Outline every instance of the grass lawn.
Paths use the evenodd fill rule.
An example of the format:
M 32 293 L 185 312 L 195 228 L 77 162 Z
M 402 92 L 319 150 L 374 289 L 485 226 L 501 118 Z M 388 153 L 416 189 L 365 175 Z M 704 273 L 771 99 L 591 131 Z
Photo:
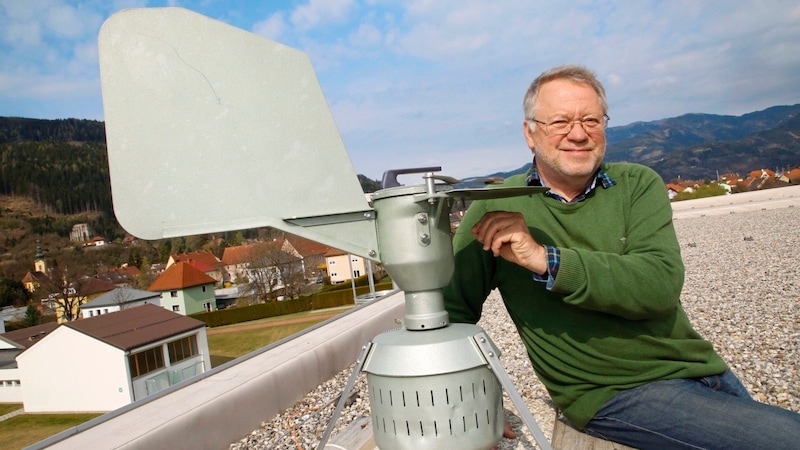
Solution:
M 0 403 L 0 416 L 2 416 L 9 413 L 23 408 L 23 405 L 20 403 Z
M 101 414 L 22 414 L 0 422 L 0 450 L 18 450 L 47 438 L 67 429 L 88 421 Z
M 212 367 L 216 367 L 227 362 L 310 327 L 327 319 L 326 318 L 312 319 L 315 314 L 302 313 L 284 316 L 280 316 L 282 320 L 303 317 L 311 320 L 300 323 L 288 324 L 277 326 L 267 326 L 260 328 L 246 329 L 228 333 L 214 334 L 207 335 Z M 277 320 L 274 318 L 261 321 L 247 322 L 247 324 L 263 323 Z

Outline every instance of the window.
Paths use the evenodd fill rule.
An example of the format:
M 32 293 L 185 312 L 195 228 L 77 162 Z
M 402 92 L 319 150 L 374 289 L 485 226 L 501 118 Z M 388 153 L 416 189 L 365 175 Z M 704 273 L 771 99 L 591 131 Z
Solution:
M 356 278 L 360 276 L 360 270 L 354 270 L 353 273 L 353 277 Z
M 177 290 L 174 290 L 170 291 L 170 296 L 174 298 L 177 297 L 178 297 L 178 292 Z
M 109 311 L 108 308 L 104 308 L 103 313 L 104 314 L 108 314 Z
M 129 355 L 129 364 L 131 377 L 134 378 L 151 372 L 164 367 L 164 360 L 162 347 L 157 347 L 134 354 Z
M 198 354 L 198 349 L 196 335 L 192 335 L 184 338 L 173 341 L 167 344 L 168 347 L 169 359 L 171 363 L 175 363 Z
M 173 305 L 172 307 L 172 311 L 175 312 L 180 312 L 180 305 Z
M 202 291 L 202 292 L 206 292 L 207 286 L 204 285 L 201 287 Z
M 203 306 L 205 311 L 208 312 L 212 311 L 211 303 L 209 302 L 205 302 Z
M 90 310 L 89 312 L 89 316 L 92 317 L 94 316 L 94 310 Z

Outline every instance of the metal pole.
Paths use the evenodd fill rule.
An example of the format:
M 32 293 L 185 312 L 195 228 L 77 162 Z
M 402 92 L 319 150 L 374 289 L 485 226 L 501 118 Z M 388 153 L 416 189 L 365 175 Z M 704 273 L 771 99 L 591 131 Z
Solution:
M 348 257 L 349 270 L 351 278 L 351 284 L 353 295 L 354 303 L 356 303 L 357 297 L 354 273 L 353 274 L 352 259 L 352 255 L 348 253 L 347 257 Z
M 368 277 L 369 284 L 370 290 L 370 295 L 371 293 L 373 300 L 375 297 L 375 286 L 373 278 L 373 273 L 372 266 L 373 262 L 369 259 L 365 259 L 366 265 L 367 265 Z
M 533 437 L 536 442 L 542 450 L 553 450 L 553 449 L 521 396 L 516 390 L 512 381 L 499 360 L 499 355 L 495 353 L 490 344 L 490 340 L 488 336 L 485 332 L 479 332 L 474 337 L 477 345 L 481 352 L 500 382 L 504 387 L 512 402 L 516 407 L 519 414 L 527 426 Z

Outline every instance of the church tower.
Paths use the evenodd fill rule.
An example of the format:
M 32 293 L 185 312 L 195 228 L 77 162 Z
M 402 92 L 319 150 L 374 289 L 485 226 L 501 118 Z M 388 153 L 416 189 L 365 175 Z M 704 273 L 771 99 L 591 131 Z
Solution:
M 47 267 L 45 259 L 39 242 L 37 239 L 37 243 L 36 254 L 34 260 L 34 270 L 43 274 L 47 274 Z

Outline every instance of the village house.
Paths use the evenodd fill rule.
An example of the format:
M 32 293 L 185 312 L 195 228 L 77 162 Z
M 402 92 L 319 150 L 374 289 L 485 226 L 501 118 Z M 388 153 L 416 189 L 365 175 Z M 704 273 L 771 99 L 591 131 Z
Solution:
M 26 348 L 0 334 L 0 403 L 21 403 L 23 399 L 22 392 L 21 380 L 16 361 L 16 357 Z
M 105 293 L 112 291 L 117 288 L 115 285 L 92 277 L 84 276 L 73 282 L 71 282 L 64 292 L 54 293 L 42 300 L 42 304 L 51 310 L 55 312 L 58 324 L 74 320 L 80 316 L 81 306 L 87 303 Z
M 782 173 L 779 179 L 783 182 L 791 184 L 800 184 L 800 168 L 793 168 Z
M 29 331 L 20 335 L 7 333 L 3 337 L 22 346 L 29 344 L 16 358 L 24 408 L 27 413 L 102 412 L 110 411 L 151 395 L 165 388 L 202 373 L 211 367 L 204 322 L 171 312 L 156 305 L 148 304 L 142 306 L 62 324 L 32 340 Z
M 83 318 L 87 318 L 119 311 L 123 309 L 150 304 L 154 304 L 160 306 L 161 293 L 125 287 L 121 287 L 108 292 L 88 302 L 81 307 L 81 313 Z
M 666 186 L 668 194 L 669 199 L 671 200 L 673 199 L 684 190 L 684 187 L 675 183 L 668 183 Z
M 235 283 L 239 281 L 251 282 L 259 276 L 252 271 L 272 272 L 279 278 L 282 272 L 278 266 L 283 262 L 292 258 L 302 260 L 302 256 L 286 240 L 280 239 L 275 241 L 265 242 L 258 242 L 244 245 L 224 248 L 222 262 L 231 282 Z M 283 284 L 281 280 L 279 284 Z
M 128 287 L 133 284 L 137 276 L 141 274 L 141 271 L 135 267 L 124 265 L 122 267 L 113 269 L 106 271 L 97 273 L 94 278 L 113 284 L 118 287 Z
M 293 254 L 299 255 L 302 258 L 305 272 L 305 279 L 320 282 L 327 273 L 326 268 L 326 259 L 325 254 L 333 248 L 314 241 L 290 234 L 286 234 L 285 240 L 287 245 L 293 249 Z
M 368 274 L 370 269 L 375 270 L 375 266 L 373 262 L 359 256 L 346 253 L 332 248 L 332 250 L 325 254 L 328 273 L 331 284 L 338 284 Z
M 216 310 L 216 303 L 214 289 L 216 283 L 215 279 L 195 268 L 187 262 L 180 261 L 170 266 L 148 287 L 147 291 L 160 292 L 160 305 L 169 310 L 184 315 L 188 315 L 200 312 Z
M 185 262 L 214 279 L 218 287 L 222 287 L 225 280 L 224 265 L 211 251 L 196 251 L 194 252 L 171 254 L 164 269 L 168 269 L 173 265 L 179 262 Z

